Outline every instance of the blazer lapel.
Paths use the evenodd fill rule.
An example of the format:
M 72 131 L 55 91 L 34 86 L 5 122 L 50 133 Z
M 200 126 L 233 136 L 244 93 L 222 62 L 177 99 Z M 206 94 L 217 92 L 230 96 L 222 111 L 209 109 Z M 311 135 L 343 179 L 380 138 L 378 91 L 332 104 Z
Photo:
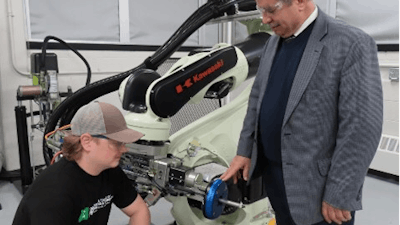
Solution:
M 321 52 L 323 48 L 323 44 L 321 43 L 321 39 L 325 36 L 327 32 L 326 15 L 318 8 L 318 16 L 315 22 L 314 27 L 309 39 L 301 60 L 296 74 L 293 82 L 286 109 L 282 127 L 286 124 L 289 118 L 298 104 L 313 74 L 318 63 Z

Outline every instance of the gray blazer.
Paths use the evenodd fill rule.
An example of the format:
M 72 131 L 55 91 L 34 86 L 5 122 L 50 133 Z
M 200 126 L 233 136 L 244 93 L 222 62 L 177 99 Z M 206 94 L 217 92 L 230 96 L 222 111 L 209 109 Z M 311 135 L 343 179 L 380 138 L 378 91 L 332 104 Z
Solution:
M 281 144 L 283 175 L 289 208 L 293 219 L 299 225 L 306 225 L 316 223 L 323 220 L 321 212 L 322 200 L 335 207 L 352 211 L 361 209 L 361 196 L 364 179 L 377 148 L 380 139 L 382 128 L 383 106 L 381 81 L 377 55 L 377 47 L 373 39 L 362 31 L 334 19 L 328 16 L 318 8 L 318 15 L 295 76 L 287 105 L 282 127 Z M 250 178 L 254 171 L 257 157 L 262 151 L 257 151 L 258 122 L 261 103 L 264 95 L 272 62 L 278 45 L 279 36 L 272 36 L 265 47 L 258 72 L 249 99 L 247 112 L 239 141 L 237 154 L 251 158 Z

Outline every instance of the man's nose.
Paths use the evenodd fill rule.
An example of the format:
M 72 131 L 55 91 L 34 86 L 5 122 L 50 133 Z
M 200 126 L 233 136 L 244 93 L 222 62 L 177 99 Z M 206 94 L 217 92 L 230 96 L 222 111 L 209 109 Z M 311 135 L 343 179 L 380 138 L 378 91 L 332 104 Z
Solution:
M 262 18 L 262 23 L 267 24 L 271 23 L 272 22 L 272 18 L 268 15 L 263 15 Z

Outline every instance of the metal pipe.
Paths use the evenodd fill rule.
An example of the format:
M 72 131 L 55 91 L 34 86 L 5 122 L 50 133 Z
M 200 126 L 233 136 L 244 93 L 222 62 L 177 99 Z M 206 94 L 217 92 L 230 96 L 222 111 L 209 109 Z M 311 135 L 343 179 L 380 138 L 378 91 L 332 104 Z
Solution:
M 43 91 L 41 87 L 37 85 L 22 85 L 24 86 L 19 86 L 17 90 L 17 95 L 20 97 L 34 96 L 33 97 L 42 95 L 43 93 Z
M 7 6 L 8 12 L 7 11 L 8 16 L 9 34 L 10 41 L 11 55 L 12 65 L 15 71 L 20 74 L 26 76 L 30 76 L 30 73 L 27 66 L 26 71 L 23 71 L 17 67 L 16 63 L 17 59 L 17 57 L 15 53 L 16 52 L 15 48 L 16 48 L 15 40 L 14 27 L 14 22 L 15 16 L 13 13 L 12 2 L 13 2 L 12 0 L 8 0 L 7 2 Z M 28 65 L 28 61 L 27 60 L 26 65 Z M 14 2 L 18 2 L 16 1 L 14 1 Z
M 241 202 L 239 203 L 228 200 L 222 199 L 223 198 L 219 199 L 219 202 L 224 204 L 227 205 L 239 208 L 245 208 L 244 204 Z
M 34 129 L 32 125 L 34 124 L 33 105 L 32 100 L 29 100 L 30 110 L 31 123 L 31 127 L 30 140 L 29 139 L 30 145 L 30 154 L 31 158 L 30 159 L 33 165 L 33 179 L 37 178 L 36 177 L 35 166 L 35 162 L 33 156 L 34 156 L 33 149 L 34 149 L 33 147 L 34 133 Z
M 28 140 L 27 121 L 26 110 L 25 106 L 15 106 L 15 112 L 17 131 L 18 142 L 20 161 L 21 180 L 22 190 L 24 194 L 27 189 L 32 182 L 33 178 L 32 173 L 33 173 L 30 160 L 29 145 Z

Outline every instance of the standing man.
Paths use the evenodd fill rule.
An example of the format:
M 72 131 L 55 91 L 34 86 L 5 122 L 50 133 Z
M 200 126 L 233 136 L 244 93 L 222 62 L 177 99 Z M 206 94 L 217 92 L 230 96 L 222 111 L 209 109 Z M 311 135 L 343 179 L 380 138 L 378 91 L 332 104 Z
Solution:
M 60 161 L 51 166 L 41 173 L 25 194 L 17 210 L 14 220 L 12 225 L 62 225 L 107 224 L 112 202 L 130 218 L 130 224 L 141 225 L 150 225 L 150 213 L 146 204 L 134 188 L 132 183 L 118 166 L 121 155 L 127 151 L 125 144 L 135 142 L 144 135 L 128 128 L 121 112 L 114 106 L 107 103 L 95 102 L 84 106 L 79 109 L 71 122 L 71 134 L 65 137 L 62 149 L 63 157 Z
M 249 181 L 255 171 L 263 170 L 263 179 L 269 199 L 275 212 L 278 225 L 321 225 L 333 223 L 347 225 L 354 224 L 354 212 L 361 209 L 361 200 L 362 188 L 367 171 L 377 149 L 382 129 L 382 92 L 376 45 L 373 39 L 361 30 L 329 17 L 315 6 L 313 0 L 256 0 L 257 6 L 263 16 L 263 23 L 269 24 L 275 34 L 267 42 L 248 102 L 248 108 L 240 138 L 237 153 L 228 170 L 220 177 L 225 181 L 232 177 L 235 183 L 240 176 Z

